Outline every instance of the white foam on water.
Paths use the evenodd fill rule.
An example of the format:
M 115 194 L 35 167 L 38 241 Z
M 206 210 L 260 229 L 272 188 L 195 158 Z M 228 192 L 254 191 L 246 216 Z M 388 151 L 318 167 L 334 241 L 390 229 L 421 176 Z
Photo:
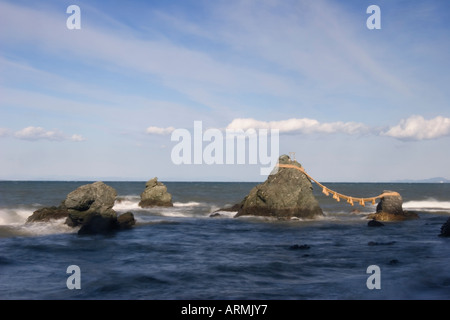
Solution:
M 403 203 L 403 209 L 408 210 L 427 211 L 431 212 L 448 211 L 450 212 L 450 201 L 439 201 L 435 199 L 428 199 L 426 200 L 418 200 L 408 201 Z
M 23 235 L 28 235 L 32 236 L 41 235 L 60 234 L 65 233 L 76 233 L 79 228 L 74 228 L 65 224 L 66 217 L 61 219 L 55 219 L 44 222 L 37 222 L 27 223 L 20 225 L 16 226 L 17 231 Z
M 205 204 L 201 204 L 203 203 L 192 201 L 190 201 L 186 203 L 178 202 L 173 203 L 174 207 L 196 207 L 204 205 Z
M 118 211 L 126 211 L 139 210 L 143 209 L 139 206 L 140 198 L 139 196 L 131 195 L 130 196 L 126 196 L 118 197 L 115 202 L 113 209 L 113 210 Z
M 18 207 L 20 208 L 6 208 L 0 209 L 0 225 L 5 225 L 18 224 L 25 223 L 28 217 L 32 215 L 34 211 L 33 209 L 22 208 Z

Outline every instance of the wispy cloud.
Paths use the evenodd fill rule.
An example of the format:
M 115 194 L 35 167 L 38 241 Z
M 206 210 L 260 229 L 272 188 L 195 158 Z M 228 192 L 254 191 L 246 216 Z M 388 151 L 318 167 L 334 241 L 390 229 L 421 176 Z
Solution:
M 315 119 L 303 118 L 294 118 L 286 120 L 276 121 L 261 121 L 250 118 L 236 118 L 225 128 L 231 130 L 240 130 L 238 129 L 246 130 L 251 128 L 256 129 L 277 129 L 282 133 L 298 133 L 309 134 L 318 133 L 331 134 L 335 133 L 356 134 L 361 134 L 366 132 L 370 129 L 365 125 L 361 123 L 351 122 L 340 122 L 342 121 L 334 122 L 322 123 Z
M 47 130 L 42 127 L 30 126 L 14 132 L 15 131 L 5 128 L 0 128 L 0 137 L 11 137 L 22 140 L 35 141 L 41 140 L 56 141 L 70 141 L 79 142 L 87 140 L 82 136 L 78 134 L 74 134 L 70 136 L 64 133 L 57 129 L 51 130 Z
M 146 133 L 150 134 L 163 135 L 167 135 L 172 133 L 175 129 L 175 128 L 171 126 L 169 127 L 164 128 L 162 127 L 151 126 L 146 129 Z
M 64 137 L 63 133 L 57 130 L 50 131 L 45 129 L 41 127 L 36 127 L 30 126 L 25 128 L 14 133 L 14 137 L 18 138 L 18 139 L 34 141 L 37 140 L 42 140 L 59 141 L 64 140 Z
M 388 136 L 402 140 L 427 140 L 436 139 L 450 135 L 450 118 L 440 116 L 427 120 L 423 117 L 419 115 L 413 115 L 406 119 L 402 119 L 399 124 L 390 128 L 386 131 L 382 132 L 381 135 Z
M 77 134 L 73 134 L 70 138 L 71 141 L 78 142 L 87 141 L 85 140 L 87 139 L 82 136 Z

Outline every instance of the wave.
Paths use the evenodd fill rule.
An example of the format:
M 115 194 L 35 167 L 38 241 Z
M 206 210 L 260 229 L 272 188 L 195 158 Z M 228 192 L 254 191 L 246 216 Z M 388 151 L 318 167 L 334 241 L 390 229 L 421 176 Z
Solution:
M 407 210 L 427 211 L 430 212 L 439 212 L 443 211 L 446 212 L 450 212 L 450 201 L 441 201 L 434 199 L 428 199 L 426 200 L 418 200 L 408 201 L 403 203 L 403 208 Z
M 4 225 L 21 224 L 25 223 L 28 217 L 32 215 L 35 210 L 36 209 L 25 208 L 20 207 L 16 208 L 4 208 L 0 209 L 0 225 Z
M 206 204 L 198 202 L 192 201 L 190 201 L 186 203 L 179 202 L 175 202 L 173 203 L 174 207 L 198 207 Z
M 164 209 L 163 207 L 141 208 L 139 205 L 140 200 L 140 196 L 134 195 L 128 195 L 126 196 L 122 196 L 118 197 L 114 205 L 113 209 L 120 212 L 129 211 L 148 211 L 149 209 L 153 210 Z M 200 202 L 192 201 L 186 202 L 174 202 L 172 208 L 184 208 L 188 209 L 192 208 L 209 206 L 207 205 L 209 204 Z

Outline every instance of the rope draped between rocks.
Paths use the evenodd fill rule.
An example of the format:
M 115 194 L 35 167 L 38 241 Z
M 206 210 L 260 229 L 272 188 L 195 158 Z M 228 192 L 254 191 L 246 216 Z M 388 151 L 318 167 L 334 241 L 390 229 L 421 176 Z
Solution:
M 348 196 L 334 191 L 328 188 L 316 180 L 312 177 L 301 167 L 295 165 L 285 164 L 278 164 L 278 167 L 283 168 L 290 168 L 295 169 L 300 171 L 322 188 L 322 192 L 328 197 L 331 193 L 334 200 L 338 201 L 338 202 L 342 199 L 346 200 L 346 201 L 353 206 L 355 202 L 360 204 L 361 206 L 365 206 L 365 202 L 370 202 L 374 205 L 376 204 L 376 200 L 382 198 L 386 196 L 399 196 L 399 193 L 395 192 L 385 192 L 375 197 L 363 198 Z

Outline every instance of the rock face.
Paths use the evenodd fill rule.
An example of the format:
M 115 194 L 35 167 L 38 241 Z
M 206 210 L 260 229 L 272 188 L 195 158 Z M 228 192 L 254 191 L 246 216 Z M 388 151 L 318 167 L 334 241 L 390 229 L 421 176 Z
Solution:
M 313 218 L 324 214 L 312 192 L 312 186 L 311 182 L 305 174 L 298 170 L 290 168 L 278 168 L 278 172 L 269 175 L 265 182 L 254 187 L 238 206 L 239 210 L 235 217 L 247 215 L 264 216 L 269 216 L 288 219 L 293 217 L 302 218 Z M 286 154 L 279 157 L 279 164 L 288 164 L 302 167 L 297 161 L 292 161 Z
M 378 204 L 376 209 L 376 213 L 368 215 L 368 218 L 373 219 L 379 221 L 400 221 L 420 218 L 416 213 L 404 211 L 402 207 L 403 200 L 400 194 L 394 191 L 386 190 L 382 192 L 384 196 L 383 196 Z
M 59 207 L 49 207 L 40 209 L 36 211 L 28 218 L 27 222 L 48 221 L 51 219 L 58 219 L 66 217 L 65 223 L 72 227 L 81 226 L 77 234 L 89 234 L 108 233 L 116 230 L 127 229 L 135 224 L 134 216 L 130 211 L 118 217 L 113 208 L 117 194 L 115 189 L 101 182 L 95 182 L 95 183 L 84 185 L 69 193 L 66 198 Z
M 138 205 L 143 208 L 154 207 L 154 206 L 171 207 L 173 206 L 172 199 L 172 195 L 167 191 L 167 187 L 162 183 L 157 181 L 157 177 L 156 177 L 149 180 L 146 185 L 145 191 L 141 193 L 141 200 Z
M 450 218 L 442 225 L 441 230 L 441 234 L 440 232 L 439 236 L 444 237 L 450 237 Z
M 113 220 L 117 218 L 116 212 L 112 209 L 114 205 L 117 194 L 115 189 L 101 182 L 95 182 L 95 183 L 84 185 L 69 193 L 66 198 L 64 204 L 68 211 L 68 217 L 67 224 L 70 226 L 75 226 L 82 225 L 89 221 L 94 216 L 98 215 L 105 219 Z

